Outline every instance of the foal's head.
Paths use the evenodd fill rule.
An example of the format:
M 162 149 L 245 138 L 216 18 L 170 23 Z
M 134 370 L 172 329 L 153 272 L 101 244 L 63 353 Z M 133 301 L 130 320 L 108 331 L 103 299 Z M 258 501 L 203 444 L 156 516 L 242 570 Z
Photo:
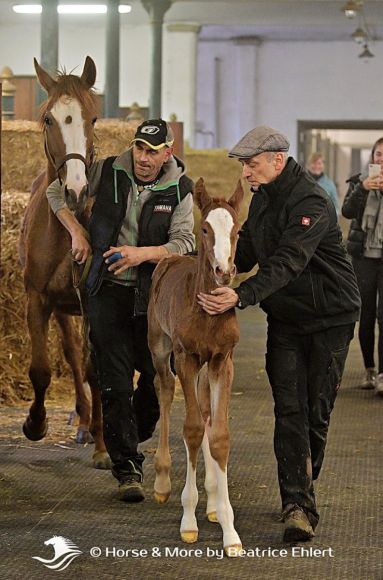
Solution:
M 238 182 L 236 190 L 228 201 L 216 198 L 211 198 L 207 192 L 202 178 L 200 178 L 196 184 L 195 188 L 194 199 L 202 214 L 200 237 L 200 243 L 213 271 L 215 281 L 219 287 L 230 284 L 236 273 L 236 268 L 234 264 L 234 260 L 240 225 L 238 219 L 238 211 L 244 196 L 244 192 L 241 182 Z
M 80 213 L 84 209 L 87 193 L 87 172 L 93 156 L 93 147 L 94 127 L 97 117 L 97 108 L 95 96 L 92 90 L 96 76 L 96 68 L 92 59 L 87 56 L 81 77 L 70 74 L 59 73 L 55 81 L 34 59 L 35 68 L 40 84 L 48 92 L 48 100 L 42 105 L 40 119 L 44 132 L 46 156 L 61 181 L 65 186 L 66 200 L 69 208 Z

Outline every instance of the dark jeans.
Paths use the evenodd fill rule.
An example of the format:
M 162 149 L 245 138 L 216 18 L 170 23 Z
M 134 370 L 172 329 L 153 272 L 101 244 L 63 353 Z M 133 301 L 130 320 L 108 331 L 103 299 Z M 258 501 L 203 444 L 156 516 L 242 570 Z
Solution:
M 323 461 L 330 416 L 340 384 L 350 341 L 353 336 L 354 324 L 332 328 L 308 335 L 299 335 L 280 331 L 269 322 L 266 361 L 266 368 L 272 389 L 275 405 L 275 419 L 274 448 L 278 466 L 278 476 L 283 509 L 289 504 L 297 504 L 304 508 L 317 523 L 319 517 L 316 508 L 313 480 L 317 479 Z
M 376 258 L 363 258 L 353 258 L 353 264 L 357 279 L 362 301 L 360 322 L 359 327 L 359 339 L 364 362 L 366 368 L 370 368 L 375 367 L 374 357 L 375 337 L 375 325 L 377 320 L 379 328 L 378 351 L 378 372 L 383 373 L 383 260 Z
M 96 295 L 89 297 L 88 308 L 90 328 L 90 337 L 93 349 L 92 356 L 96 368 L 102 399 L 104 435 L 105 444 L 113 464 L 112 472 L 118 480 L 123 480 L 126 475 L 138 474 L 142 477 L 142 464 L 145 456 L 137 450 L 138 443 L 147 439 L 151 436 L 159 417 L 159 406 L 154 386 L 155 371 L 147 341 L 147 316 L 133 317 L 134 297 L 134 288 L 125 287 L 112 282 L 104 282 Z M 133 379 L 135 370 L 140 372 L 137 389 L 133 391 Z

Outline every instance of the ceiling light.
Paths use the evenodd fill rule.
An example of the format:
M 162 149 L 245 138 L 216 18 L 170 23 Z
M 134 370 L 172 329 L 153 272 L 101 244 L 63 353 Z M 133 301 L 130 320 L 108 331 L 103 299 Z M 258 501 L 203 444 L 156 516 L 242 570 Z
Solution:
M 363 0 L 348 0 L 341 10 L 344 12 L 347 18 L 354 18 L 356 14 L 361 7 L 363 3 Z
M 59 14 L 105 14 L 107 11 L 107 6 L 104 4 L 58 4 L 57 10 Z M 13 5 L 13 11 L 17 13 L 28 14 L 41 14 L 42 10 L 42 6 L 39 4 L 20 4 L 18 5 Z M 131 6 L 127 4 L 119 5 L 119 12 L 123 14 L 131 12 Z
M 372 58 L 375 56 L 369 49 L 368 44 L 364 44 L 364 50 L 359 54 L 359 58 L 368 59 Z
M 32 5 L 33 4 L 29 5 L 13 5 L 13 11 L 17 13 L 26 14 L 40 14 L 42 11 L 42 7 L 40 4 L 36 4 Z
M 119 13 L 123 14 L 130 13 L 132 8 L 129 4 L 122 4 L 120 5 L 119 6 Z
M 351 34 L 351 35 L 354 40 L 359 44 L 361 44 L 367 40 L 367 34 L 365 30 L 363 28 L 359 27 Z

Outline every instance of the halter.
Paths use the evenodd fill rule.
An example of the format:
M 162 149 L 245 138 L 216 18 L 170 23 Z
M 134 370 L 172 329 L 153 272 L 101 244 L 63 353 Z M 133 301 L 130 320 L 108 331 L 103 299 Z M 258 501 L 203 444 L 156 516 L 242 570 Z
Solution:
M 68 160 L 74 159 L 78 159 L 84 163 L 85 167 L 85 173 L 88 178 L 89 168 L 92 163 L 94 155 L 94 147 L 91 148 L 90 153 L 90 161 L 89 164 L 85 157 L 80 154 L 76 153 L 71 153 L 67 154 L 60 160 L 56 163 L 49 150 L 48 145 L 47 134 L 44 130 L 44 147 L 46 155 L 49 161 L 54 168 L 61 185 L 62 185 L 62 181 L 59 172 Z

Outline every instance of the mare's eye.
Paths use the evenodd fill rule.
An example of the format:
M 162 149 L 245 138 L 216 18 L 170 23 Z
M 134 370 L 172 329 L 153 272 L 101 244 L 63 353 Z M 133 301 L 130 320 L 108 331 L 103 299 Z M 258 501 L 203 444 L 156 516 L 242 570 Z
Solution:
M 93 118 L 95 119 L 92 119 L 91 123 L 94 125 L 96 123 L 97 119 L 97 117 Z
M 44 119 L 44 124 L 47 126 L 51 126 L 53 123 L 52 119 L 48 116 L 45 116 Z

